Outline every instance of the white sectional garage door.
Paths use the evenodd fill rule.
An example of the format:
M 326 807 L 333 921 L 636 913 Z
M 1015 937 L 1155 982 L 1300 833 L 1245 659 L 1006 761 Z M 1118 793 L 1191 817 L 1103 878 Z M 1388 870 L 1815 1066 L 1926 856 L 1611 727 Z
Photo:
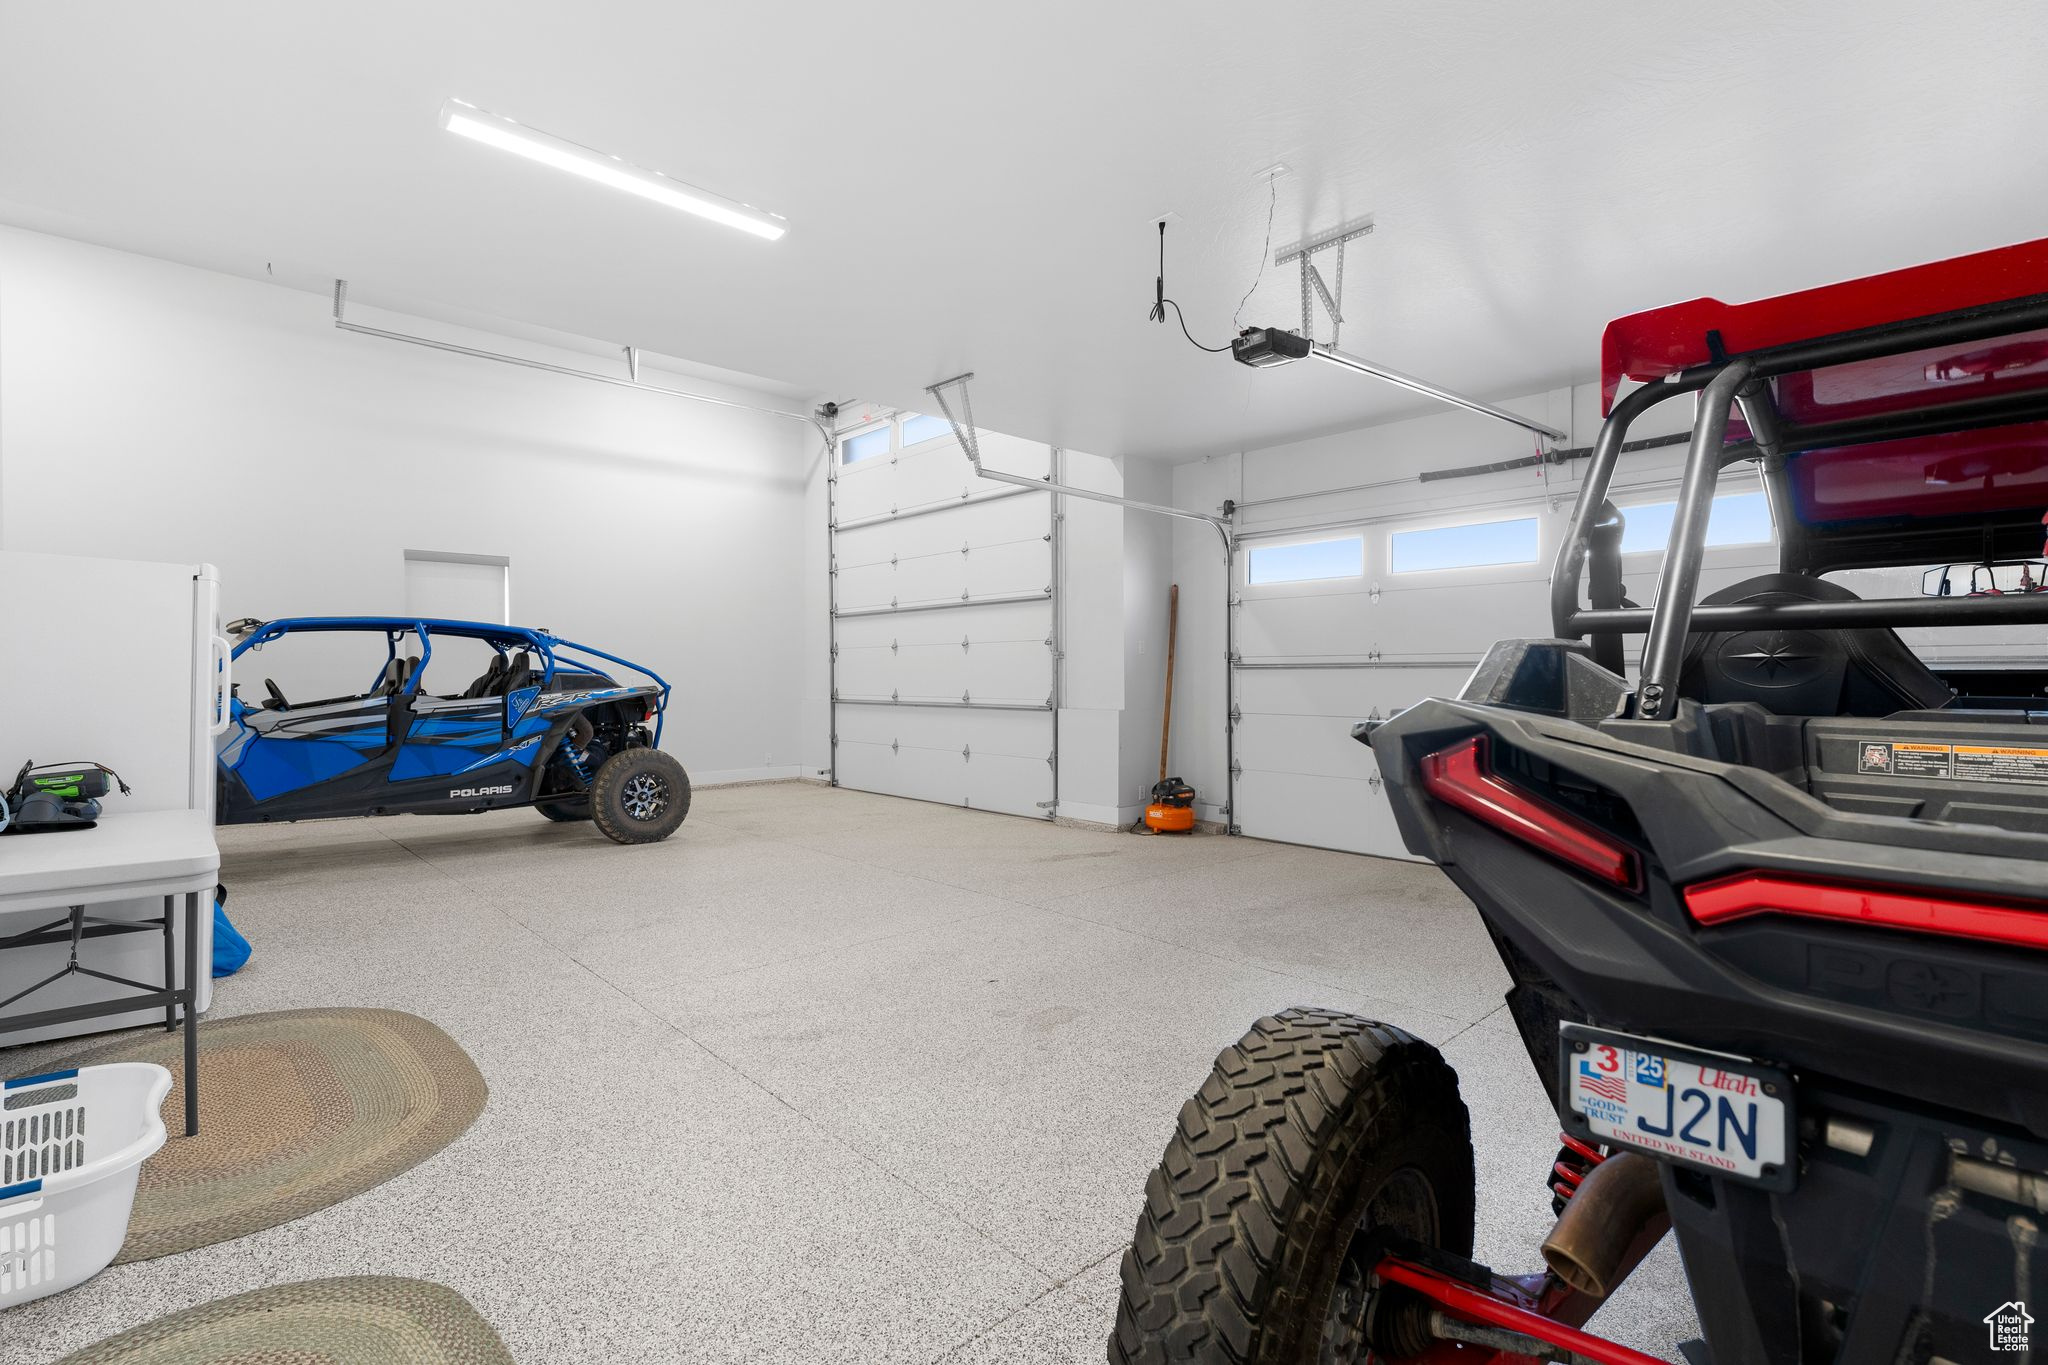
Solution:
M 1453 696 L 1493 641 L 1548 634 L 1548 571 L 1569 515 L 1571 495 L 1516 500 L 1489 489 L 1480 498 L 1453 483 L 1432 502 L 1417 499 L 1404 509 L 1344 517 L 1342 506 L 1309 498 L 1290 502 L 1286 524 L 1241 531 L 1236 584 L 1236 824 L 1246 836 L 1406 858 L 1370 749 L 1350 739 L 1350 728 L 1363 719 L 1389 717 L 1427 696 Z M 1631 541 L 1653 542 L 1663 503 L 1675 497 L 1674 470 L 1639 470 L 1615 499 L 1633 514 Z M 1710 551 L 1703 593 L 1773 569 L 1776 551 L 1768 543 L 1726 544 Z M 1661 553 L 1651 550 L 1624 556 L 1625 579 L 1632 600 L 1648 602 Z M 1733 504 L 1724 541 L 1748 535 L 1735 513 L 1756 513 L 1757 505 Z M 1722 487 L 1727 494 L 1744 495 L 1757 485 L 1731 472 Z M 1458 510 L 1459 497 L 1478 505 Z
M 996 485 L 976 478 L 949 429 L 935 435 L 929 420 L 905 413 L 842 436 L 841 451 L 864 456 L 838 465 L 833 493 L 833 756 L 837 784 L 864 790 L 1042 818 L 1053 812 L 1054 686 L 1053 526 L 1050 494 Z M 983 455 L 1006 470 L 1051 472 L 1049 448 L 982 432 Z

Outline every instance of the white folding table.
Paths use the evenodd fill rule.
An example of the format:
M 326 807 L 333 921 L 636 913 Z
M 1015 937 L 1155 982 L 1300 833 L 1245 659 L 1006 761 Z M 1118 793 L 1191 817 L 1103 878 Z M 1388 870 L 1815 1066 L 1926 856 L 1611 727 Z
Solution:
M 219 875 L 219 854 L 210 813 L 199 809 L 104 814 L 93 829 L 0 835 L 0 914 L 62 910 L 62 917 L 0 939 L 0 950 L 70 943 L 70 958 L 65 968 L 0 1001 L 0 1034 L 163 1007 L 166 1029 L 174 1029 L 183 1009 L 185 1118 L 188 1136 L 198 1130 L 196 1035 L 201 964 L 198 959 L 200 901 L 204 893 L 211 914 L 211 894 Z M 90 965 L 92 943 L 112 936 L 154 929 L 162 930 L 164 975 L 161 987 L 99 970 Z M 11 1015 L 5 1012 L 44 987 L 74 974 L 82 974 L 132 988 L 133 995 Z M 110 919 L 89 914 L 90 906 L 158 897 L 163 899 L 162 919 Z M 184 897 L 183 983 L 180 987 L 174 945 L 175 900 Z

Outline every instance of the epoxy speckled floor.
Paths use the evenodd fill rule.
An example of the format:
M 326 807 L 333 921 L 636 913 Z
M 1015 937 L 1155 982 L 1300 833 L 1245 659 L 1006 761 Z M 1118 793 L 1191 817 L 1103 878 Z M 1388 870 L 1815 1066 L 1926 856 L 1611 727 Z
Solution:
M 389 1006 L 431 1018 L 471 1052 L 492 1088 L 483 1117 L 447 1151 L 377 1190 L 291 1224 L 223 1245 L 110 1270 L 75 1291 L 0 1315 L 0 1365 L 45 1363 L 100 1337 L 213 1298 L 295 1279 L 352 1274 L 416 1276 L 456 1286 L 526 1362 L 910 1362 L 914 1365 L 1099 1362 L 1114 1311 L 1118 1258 L 1179 1105 L 1250 1019 L 1294 1003 L 1330 1004 L 1398 1023 L 1440 1044 L 1460 1073 L 1480 1152 L 1479 1258 L 1526 1270 L 1549 1220 L 1545 1178 L 1557 1127 L 1500 1003 L 1506 980 L 1471 909 L 1434 869 L 1242 839 L 1151 840 L 791 783 L 703 790 L 683 831 L 663 845 L 629 849 L 523 810 L 483 817 L 386 819 L 222 831 L 232 912 L 258 955 L 216 993 L 215 1014 L 321 1005 Z M 1669 1239 L 1591 1326 L 1668 1359 L 1695 1327 Z M 0 1075 L 25 1072 L 49 1049 L 0 1050 Z

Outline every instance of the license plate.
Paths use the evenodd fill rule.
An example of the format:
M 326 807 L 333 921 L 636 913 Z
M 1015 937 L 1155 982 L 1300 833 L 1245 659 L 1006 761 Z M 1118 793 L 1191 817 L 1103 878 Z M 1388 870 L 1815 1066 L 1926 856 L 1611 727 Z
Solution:
M 1795 1131 L 1790 1078 L 1785 1072 L 1738 1057 L 1683 1048 L 1666 1042 L 1567 1023 L 1560 1026 L 1565 1125 L 1578 1136 L 1647 1152 L 1659 1157 L 1774 1189 L 1791 1189 L 1796 1172 L 1790 1157 L 1790 1137 Z

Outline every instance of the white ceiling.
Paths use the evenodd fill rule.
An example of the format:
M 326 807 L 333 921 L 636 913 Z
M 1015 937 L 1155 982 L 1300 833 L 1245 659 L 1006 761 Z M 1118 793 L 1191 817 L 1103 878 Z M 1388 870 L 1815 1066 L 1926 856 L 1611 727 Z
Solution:
M 1441 3 L 868 3 L 744 4 L 209 0 L 70 5 L 0 0 L 0 221 L 262 278 L 267 263 L 306 288 L 335 275 L 375 302 L 468 310 L 693 359 L 820 392 L 918 406 L 923 384 L 971 368 L 981 424 L 1104 454 L 1198 456 L 1415 411 L 1413 397 L 1318 365 L 1254 374 L 1149 324 L 1157 214 L 1173 210 L 1167 281 L 1198 338 L 1219 345 L 1257 265 L 1269 207 L 1259 169 L 1284 161 L 1272 231 L 1275 246 L 1368 212 L 1379 231 L 1350 248 L 1345 347 L 1483 396 L 1512 395 L 1594 375 L 1600 326 L 1611 316 L 1701 293 L 1739 299 L 2047 234 L 2048 7 L 2035 3 Z M 767 244 L 443 134 L 435 113 L 450 94 L 789 217 L 787 238 Z M 1299 315 L 1296 276 L 1269 266 L 1243 317 L 1291 325 Z

